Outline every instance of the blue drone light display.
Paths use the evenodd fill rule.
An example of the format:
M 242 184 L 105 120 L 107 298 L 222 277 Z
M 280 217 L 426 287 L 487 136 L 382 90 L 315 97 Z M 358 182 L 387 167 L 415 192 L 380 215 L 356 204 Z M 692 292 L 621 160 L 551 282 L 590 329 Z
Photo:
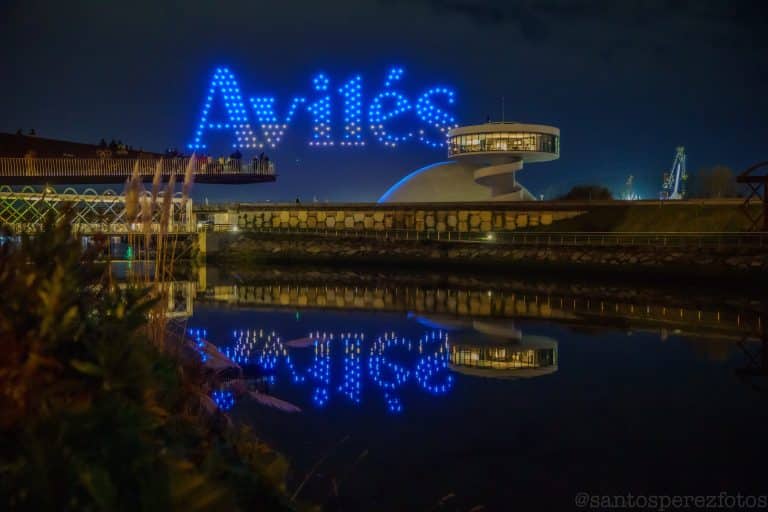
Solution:
M 234 394 L 230 391 L 226 390 L 216 390 L 212 393 L 211 397 L 218 408 L 223 411 L 229 411 L 234 406 L 235 400 Z
M 361 347 L 361 342 L 360 337 L 355 337 L 351 338 L 348 336 L 344 338 L 344 353 L 343 368 L 344 374 L 342 383 L 337 389 L 348 397 L 354 404 L 359 404 L 361 400 L 361 376 L 360 369 L 361 363 L 360 359 Z
M 316 381 L 316 385 L 313 391 L 312 399 L 319 408 L 323 406 L 329 401 L 330 371 L 330 356 L 332 337 L 328 337 L 324 335 L 320 340 L 316 339 L 314 342 L 315 351 L 312 365 L 308 371 L 309 375 Z
M 422 353 L 426 344 L 435 342 L 439 343 L 439 349 L 435 352 L 424 357 L 419 360 L 416 366 L 415 377 L 421 388 L 433 394 L 443 394 L 450 390 L 453 384 L 453 376 L 448 373 L 442 382 L 435 383 L 433 378 L 440 373 L 447 373 L 449 357 L 449 349 L 447 338 L 444 333 L 432 331 L 431 334 L 422 338 L 419 343 L 419 352 Z
M 188 146 L 194 149 L 205 149 L 206 145 L 202 141 L 204 130 L 224 130 L 233 132 L 238 142 L 233 145 L 242 148 L 255 147 L 257 140 L 249 122 L 238 83 L 233 73 L 227 68 L 217 68 L 213 76 L 203 108 L 198 127 L 195 133 L 194 142 Z M 220 95 L 223 100 L 227 116 L 226 121 L 214 123 L 208 121 L 209 113 L 216 94 Z
M 197 351 L 200 356 L 202 364 L 208 361 L 209 357 L 206 351 L 206 345 L 205 341 L 207 337 L 207 330 L 203 329 L 189 329 L 188 334 L 190 338 L 193 342 L 195 351 Z
M 361 103 L 362 78 L 358 74 L 341 87 L 338 91 L 344 98 L 344 134 L 341 146 L 349 145 L 356 146 L 365 144 L 362 137 Z
M 277 99 L 272 96 L 251 97 L 249 101 L 262 135 L 258 139 L 251 126 L 237 79 L 227 67 L 216 68 L 212 78 L 193 140 L 188 146 L 191 150 L 204 150 L 208 147 L 204 141 L 206 131 L 224 131 L 232 134 L 233 148 L 255 150 L 268 146 L 275 149 L 284 137 L 300 106 L 303 105 L 310 118 L 312 127 L 308 145 L 326 147 L 366 146 L 363 116 L 363 77 L 355 74 L 334 91 L 341 97 L 342 108 L 335 108 L 330 78 L 325 73 L 317 73 L 312 80 L 312 90 L 315 97 L 311 99 L 301 96 L 292 98 L 284 118 L 280 119 L 277 114 Z M 405 71 L 400 67 L 393 67 L 386 74 L 382 91 L 372 96 L 367 111 L 367 125 L 374 139 L 388 147 L 396 147 L 400 142 L 415 141 L 436 148 L 445 146 L 448 131 L 457 125 L 454 116 L 444 108 L 455 103 L 455 91 L 447 86 L 432 86 L 411 102 L 403 91 L 393 89 L 403 78 Z M 210 118 L 215 101 L 224 106 L 223 119 L 213 122 Z M 412 127 L 396 133 L 386 126 L 397 118 L 400 126 Z M 334 132 L 334 119 L 344 120 L 340 140 Z
M 314 348 L 310 361 L 305 361 L 306 370 L 300 373 L 297 369 L 287 346 L 282 341 L 277 332 L 260 329 L 237 329 L 232 332 L 231 343 L 218 347 L 221 353 L 244 368 L 257 366 L 267 382 L 275 384 L 279 368 L 287 370 L 290 382 L 297 385 L 309 384 L 311 388 L 311 400 L 315 407 L 325 407 L 332 399 L 334 392 L 343 395 L 352 405 L 360 405 L 363 400 L 363 380 L 366 373 L 371 385 L 365 387 L 370 392 L 377 390 L 382 393 L 386 410 L 392 413 L 401 413 L 404 407 L 400 395 L 412 381 L 419 389 L 433 395 L 445 395 L 453 388 L 454 378 L 450 373 L 448 335 L 442 331 L 429 331 L 416 341 L 389 332 L 368 343 L 363 333 L 342 333 L 336 335 L 320 331 L 310 332 L 307 338 L 294 341 L 307 342 Z M 229 409 L 228 397 L 219 394 L 213 397 L 223 410 Z M 202 329 L 190 329 L 189 334 L 198 342 L 208 333 Z M 342 374 L 336 379 L 334 368 Z

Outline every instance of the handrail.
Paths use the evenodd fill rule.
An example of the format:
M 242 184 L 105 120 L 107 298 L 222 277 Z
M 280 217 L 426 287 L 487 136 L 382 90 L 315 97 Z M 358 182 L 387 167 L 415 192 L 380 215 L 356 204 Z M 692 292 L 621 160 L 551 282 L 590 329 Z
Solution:
M 570 246 L 575 247 L 585 246 L 596 247 L 626 247 L 657 246 L 669 248 L 680 247 L 721 247 L 768 248 L 768 233 L 716 233 L 694 232 L 687 233 L 579 232 L 536 232 L 514 231 L 469 232 L 399 229 L 309 228 L 287 228 L 240 226 L 236 229 L 231 225 L 206 226 L 201 230 L 226 231 L 241 231 L 263 233 L 300 235 L 304 234 L 337 238 L 369 238 L 394 241 L 400 240 L 500 244 L 517 246 L 556 247 Z
M 107 159 L 93 158 L 22 158 L 0 157 L 0 177 L 71 177 L 75 176 L 102 177 L 130 177 L 137 167 L 140 177 L 154 177 L 159 164 L 161 176 L 167 177 L 173 174 L 183 177 L 190 161 L 188 158 L 111 158 Z M 274 162 L 262 160 L 245 161 L 236 159 L 224 161 L 195 158 L 192 162 L 192 174 L 211 176 L 221 175 L 226 176 L 239 175 L 273 176 L 275 172 Z
M 78 222 L 72 224 L 72 230 L 75 235 L 95 235 L 99 234 L 110 235 L 126 235 L 130 234 L 141 235 L 146 233 L 143 225 L 137 225 L 131 226 L 125 223 L 117 222 L 112 223 L 108 222 L 100 223 L 96 222 L 90 223 Z M 175 223 L 170 226 L 162 227 L 159 222 L 151 222 L 149 233 L 153 235 L 164 234 L 170 235 L 193 234 L 197 232 L 196 227 L 191 227 L 183 223 Z M 32 222 L 25 222 L 21 223 L 15 223 L 7 226 L 14 235 L 29 234 L 34 234 L 42 232 L 44 228 L 43 224 Z

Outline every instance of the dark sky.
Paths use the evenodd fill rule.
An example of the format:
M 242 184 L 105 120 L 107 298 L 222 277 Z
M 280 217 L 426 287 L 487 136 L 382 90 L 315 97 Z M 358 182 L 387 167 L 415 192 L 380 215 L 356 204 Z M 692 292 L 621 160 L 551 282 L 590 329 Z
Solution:
M 768 157 L 768 36 L 768 11 L 760 1 L 704 1 L 470 0 L 238 1 L 83 1 L 7 0 L 0 5 L 0 131 L 35 128 L 40 135 L 82 141 L 116 138 L 143 149 L 160 150 L 190 143 L 213 68 L 225 64 L 236 73 L 245 96 L 264 94 L 276 95 L 281 113 L 292 95 L 311 95 L 311 76 L 322 70 L 330 77 L 334 89 L 355 72 L 364 78 L 363 104 L 381 89 L 385 72 L 395 64 L 406 69 L 401 88 L 411 99 L 430 86 L 446 83 L 457 90 L 455 113 L 458 123 L 469 124 L 500 117 L 500 97 L 505 96 L 507 119 L 556 125 L 561 128 L 561 160 L 526 167 L 518 178 L 536 194 L 556 195 L 577 183 L 598 182 L 619 190 L 629 173 L 635 175 L 639 190 L 656 196 L 663 171 L 671 165 L 676 145 L 687 147 L 689 169 L 724 163 L 738 170 Z M 296 195 L 334 200 L 374 200 L 405 173 L 444 157 L 444 150 L 429 149 L 414 143 L 391 149 L 371 141 L 365 149 L 324 149 L 307 147 L 311 127 L 307 115 L 297 116 L 279 150 L 270 153 L 281 173 L 277 184 L 230 187 L 198 186 L 195 194 L 217 200 L 291 199 Z

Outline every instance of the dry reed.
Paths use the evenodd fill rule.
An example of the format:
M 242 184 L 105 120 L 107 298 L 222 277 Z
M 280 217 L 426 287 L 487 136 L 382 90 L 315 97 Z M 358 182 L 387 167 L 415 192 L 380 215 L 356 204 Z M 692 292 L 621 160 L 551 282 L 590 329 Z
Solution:
M 174 202 L 176 183 L 176 174 L 171 173 L 167 183 L 163 185 L 162 174 L 163 160 L 158 161 L 153 178 L 151 192 L 145 189 L 139 171 L 138 161 L 126 183 L 125 198 L 125 219 L 128 226 L 128 243 L 133 251 L 133 261 L 129 263 L 128 281 L 130 285 L 146 288 L 150 296 L 157 301 L 150 313 L 147 324 L 147 332 L 151 340 L 162 349 L 178 349 L 184 336 L 186 320 L 169 319 L 168 312 L 172 300 L 171 291 L 176 261 L 178 255 L 177 246 L 179 230 L 191 220 L 186 219 L 187 203 L 190 199 L 194 154 L 190 159 L 186 169 L 180 203 L 175 207 Z

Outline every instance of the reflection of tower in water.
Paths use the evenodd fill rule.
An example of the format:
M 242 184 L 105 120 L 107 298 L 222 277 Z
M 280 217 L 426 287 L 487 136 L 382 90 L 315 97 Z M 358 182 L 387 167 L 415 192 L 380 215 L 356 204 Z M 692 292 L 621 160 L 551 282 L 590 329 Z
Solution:
M 550 374 L 556 372 L 558 367 L 557 342 L 549 338 L 537 336 L 525 336 L 520 342 L 512 343 L 481 343 L 475 344 L 457 343 L 452 345 L 450 357 L 452 370 L 463 374 L 484 377 L 510 379 L 535 377 Z
M 556 372 L 558 367 L 557 341 L 548 337 L 525 335 L 508 320 L 499 321 L 489 320 L 467 320 L 450 317 L 416 317 L 420 323 L 440 328 L 452 330 L 449 357 L 451 370 L 466 375 L 493 378 L 510 379 L 536 377 Z

